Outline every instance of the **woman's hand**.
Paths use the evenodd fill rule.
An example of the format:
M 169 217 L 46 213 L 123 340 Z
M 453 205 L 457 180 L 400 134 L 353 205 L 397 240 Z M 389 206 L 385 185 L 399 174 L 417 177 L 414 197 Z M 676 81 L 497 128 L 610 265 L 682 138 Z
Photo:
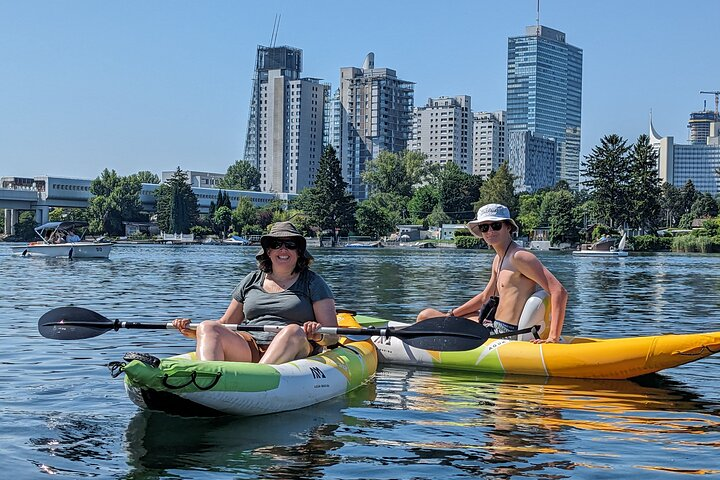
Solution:
M 308 339 L 317 342 L 322 339 L 322 335 L 315 332 L 322 327 L 322 324 L 314 321 L 310 321 L 303 324 L 303 329 Z
M 187 318 L 178 318 L 172 321 L 173 326 L 179 330 L 184 336 L 195 339 L 196 337 L 196 330 L 188 328 L 191 320 Z
M 546 339 L 538 339 L 532 340 L 532 343 L 540 344 L 547 343 L 560 343 L 560 339 L 558 338 L 548 338 Z

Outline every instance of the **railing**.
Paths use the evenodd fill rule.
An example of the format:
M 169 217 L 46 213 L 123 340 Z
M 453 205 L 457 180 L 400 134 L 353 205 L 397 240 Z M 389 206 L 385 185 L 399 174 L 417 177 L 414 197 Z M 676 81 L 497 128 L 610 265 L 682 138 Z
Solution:
M 162 233 L 162 241 L 171 241 L 190 242 L 194 242 L 194 234 L 182 234 L 176 233 L 170 234 L 166 233 Z

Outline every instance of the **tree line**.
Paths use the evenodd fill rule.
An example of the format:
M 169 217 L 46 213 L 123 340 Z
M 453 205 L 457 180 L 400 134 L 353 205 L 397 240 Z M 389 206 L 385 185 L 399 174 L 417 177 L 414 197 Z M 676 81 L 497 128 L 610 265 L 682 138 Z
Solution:
M 249 162 L 238 161 L 229 167 L 207 215 L 199 215 L 197 199 L 189 184 L 187 175 L 179 169 L 156 190 L 157 208 L 155 220 L 162 231 L 226 237 L 231 234 L 246 235 L 262 234 L 275 221 L 292 219 L 305 234 L 331 236 L 354 234 L 378 238 L 391 234 L 399 224 L 422 225 L 427 228 L 448 223 L 463 223 L 473 218 L 478 207 L 487 203 L 501 203 L 509 207 L 525 236 L 542 227 L 547 229 L 552 243 L 577 242 L 621 228 L 654 234 L 660 228 L 689 227 L 694 219 L 718 216 L 718 201 L 710 195 L 698 192 L 690 179 L 681 188 L 660 181 L 657 167 L 658 159 L 647 135 L 641 135 L 633 145 L 619 135 L 604 136 L 586 158 L 581 190 L 572 192 L 566 182 L 531 193 L 515 193 L 514 178 L 505 162 L 486 179 L 465 172 L 455 163 L 429 164 L 423 153 L 406 151 L 395 153 L 384 151 L 368 163 L 361 179 L 369 188 L 369 198 L 359 202 L 350 194 L 335 150 L 329 145 L 323 151 L 313 187 L 305 189 L 288 205 L 278 199 L 262 207 L 255 207 L 249 198 L 242 196 L 234 209 L 225 189 L 259 190 L 260 174 Z M 92 233 L 124 236 L 123 221 L 148 221 L 150 216 L 142 210 L 139 198 L 142 183 L 160 183 L 158 176 L 146 171 L 124 177 L 106 169 L 90 185 L 92 196 L 88 209 L 53 209 L 50 218 L 88 220 Z

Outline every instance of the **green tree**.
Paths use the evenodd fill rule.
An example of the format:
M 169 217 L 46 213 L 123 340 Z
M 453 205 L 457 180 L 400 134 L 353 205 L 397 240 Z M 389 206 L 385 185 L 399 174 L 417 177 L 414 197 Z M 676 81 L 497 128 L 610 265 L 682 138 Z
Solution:
M 518 201 L 518 197 L 514 192 L 514 183 L 515 177 L 510 171 L 506 161 L 497 170 L 492 172 L 488 178 L 479 189 L 479 195 L 478 200 L 474 205 L 475 210 L 488 203 L 498 203 L 507 206 L 513 216 L 517 214 Z
M 439 196 L 439 204 L 442 210 L 452 217 L 453 221 L 471 220 L 474 216 L 473 204 L 479 199 L 482 180 L 480 176 L 472 175 L 463 172 L 457 164 L 453 162 L 448 162 L 438 173 L 437 179 Z
M 160 186 L 156 192 L 157 202 L 157 222 L 161 230 L 168 233 L 189 233 L 191 227 L 196 224 L 199 216 L 197 198 L 188 182 L 188 176 L 178 166 L 176 171 L 171 178 Z
M 225 207 L 232 212 L 231 202 L 228 193 L 219 188 L 217 197 L 215 201 L 211 201 L 209 206 L 208 217 L 210 225 L 214 233 L 224 236 L 229 224 L 219 223 L 216 220 L 216 211 L 221 207 Z
M 704 193 L 706 194 L 699 194 L 696 200 L 693 204 L 690 211 L 694 220 L 695 219 L 713 217 L 718 216 L 718 205 L 717 203 L 710 194 Z
M 562 189 L 546 192 L 543 199 L 543 204 L 547 204 L 548 219 L 548 223 L 550 227 L 549 238 L 552 243 L 573 242 L 579 240 L 579 223 L 577 219 L 577 209 L 576 200 L 571 191 Z
M 399 204 L 404 201 L 404 197 L 395 194 L 381 193 L 376 193 L 367 200 L 360 203 L 356 212 L 357 231 L 362 235 L 367 235 L 376 238 L 383 236 L 395 231 L 396 227 L 401 221 L 401 217 L 399 211 Z
M 324 150 L 319 163 L 314 186 L 303 190 L 301 197 L 297 203 L 298 207 L 306 213 L 310 224 L 318 227 L 320 231 L 328 231 L 333 233 L 333 245 L 336 240 L 335 235 L 336 230 L 348 232 L 353 228 L 355 219 L 356 201 L 348 191 L 348 185 L 342 176 L 341 164 L 337 157 L 335 149 L 329 144 Z
M 528 234 L 533 230 L 537 229 L 541 224 L 541 220 L 540 210 L 543 198 L 543 192 L 537 192 L 535 193 L 524 193 L 519 196 L 518 206 L 518 212 L 516 219 L 522 231 L 523 232 Z
M 698 198 L 699 197 L 699 193 L 696 189 L 692 180 L 688 179 L 684 185 L 680 190 L 680 200 L 682 212 L 684 214 L 690 213 L 693 205 Z
M 426 162 L 426 155 L 413 151 L 404 151 L 399 153 L 393 153 L 383 150 L 376 158 L 368 162 L 362 175 L 362 181 L 369 185 L 372 193 L 388 193 L 411 198 L 413 186 L 421 182 L 428 172 L 428 166 Z
M 89 202 L 87 214 L 90 230 L 97 233 L 105 233 L 111 235 L 124 235 L 123 221 L 136 221 L 140 219 L 141 204 L 140 199 L 141 183 L 135 176 L 121 177 L 113 170 L 104 169 L 100 176 L 92 181 L 90 187 L 90 192 L 93 196 Z
M 435 226 L 440 227 L 444 224 L 450 223 L 454 220 L 450 216 L 443 211 L 442 207 L 438 203 L 435 207 L 431 213 L 427 218 L 427 224 L 430 226 Z
M 38 240 L 37 234 L 34 229 L 39 225 L 35 221 L 35 215 L 34 211 L 22 211 L 18 217 L 18 222 L 14 226 L 14 235 L 11 239 L 18 241 L 27 241 Z
M 81 208 L 61 208 L 57 207 L 51 209 L 49 213 L 49 221 L 88 221 L 87 213 L 88 215 L 87 209 Z
M 233 212 L 231 208 L 227 206 L 223 205 L 216 209 L 214 213 L 213 219 L 213 223 L 218 226 L 221 233 L 222 238 L 226 238 L 228 230 L 232 222 L 232 216 Z
M 145 170 L 144 171 L 140 171 L 135 174 L 134 175 L 140 183 L 156 184 L 160 184 L 161 182 L 159 177 L 155 174 L 149 171 Z
M 612 226 L 621 225 L 627 218 L 627 210 L 629 195 L 629 183 L 628 152 L 631 148 L 626 145 L 626 140 L 615 134 L 603 136 L 599 146 L 594 147 L 590 155 L 586 157 L 586 168 L 582 173 L 586 179 L 582 183 L 590 189 L 592 198 L 596 203 L 600 218 Z
M 225 177 L 221 179 L 218 186 L 222 188 L 234 190 L 240 190 L 259 191 L 261 175 L 257 168 L 256 168 L 248 162 L 243 160 L 238 160 L 228 168 Z
M 661 189 L 658 171 L 658 154 L 651 145 L 648 135 L 642 134 L 631 149 L 628 157 L 629 163 L 629 188 L 628 221 L 631 226 L 646 229 L 654 229 L 661 211 L 660 201 L 661 195 Z
M 412 198 L 409 201 L 407 206 L 409 214 L 415 219 L 421 221 L 431 213 L 432 213 L 439 200 L 439 194 L 436 187 L 430 184 L 421 186 L 414 190 Z
M 275 220 L 277 213 L 286 210 L 288 206 L 286 202 L 276 197 L 265 205 L 257 210 L 256 213 L 258 224 L 261 227 L 262 231 L 268 231 L 269 227 Z
M 677 226 L 680 218 L 684 214 L 684 209 L 681 192 L 678 188 L 668 182 L 664 182 L 661 186 L 660 206 L 662 214 L 665 220 L 666 227 L 670 228 Z
M 241 196 L 235 209 L 233 212 L 232 221 L 234 231 L 241 233 L 246 226 L 258 225 L 256 209 L 249 197 Z

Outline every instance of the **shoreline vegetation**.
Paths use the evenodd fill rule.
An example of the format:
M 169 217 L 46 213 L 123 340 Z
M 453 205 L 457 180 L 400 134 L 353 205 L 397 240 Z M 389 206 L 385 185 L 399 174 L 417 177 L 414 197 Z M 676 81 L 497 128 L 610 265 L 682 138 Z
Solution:
M 485 178 L 465 172 L 453 162 L 442 165 L 428 163 L 425 155 L 418 151 L 382 152 L 368 162 L 362 176 L 368 198 L 357 200 L 350 194 L 335 150 L 330 145 L 323 150 L 313 186 L 304 189 L 291 201 L 276 197 L 263 205 L 255 205 L 248 196 L 239 196 L 234 207 L 226 190 L 259 191 L 260 173 L 250 163 L 240 160 L 231 165 L 219 186 L 216 200 L 203 205 L 203 214 L 186 172 L 178 167 L 174 175 L 161 184 L 158 176 L 146 171 L 124 177 L 106 169 L 91 183 L 88 208 L 51 208 L 49 220 L 87 220 L 92 235 L 137 242 L 152 241 L 158 232 L 168 232 L 159 243 L 187 243 L 195 239 L 217 244 L 232 236 L 260 238 L 277 221 L 292 221 L 306 238 L 329 239 L 332 247 L 362 239 L 376 244 L 401 235 L 403 225 L 424 233 L 419 237 L 435 236 L 448 224 L 454 229 L 472 219 L 480 206 L 490 203 L 506 204 L 520 228 L 520 240 L 531 249 L 571 249 L 609 237 L 617 244 L 622 234 L 628 234 L 627 250 L 720 253 L 720 197 L 698 191 L 690 179 L 681 187 L 661 181 L 657 169 L 657 154 L 646 135 L 641 135 L 633 145 L 616 134 L 603 137 L 587 158 L 578 186 L 559 179 L 555 186 L 516 192 L 516 178 L 506 161 Z M 35 241 L 35 211 L 23 211 L 13 228 L 16 235 L 8 240 Z M 457 230 L 451 246 L 463 249 L 479 249 L 486 245 L 466 231 Z M 155 211 L 145 211 L 139 197 L 142 183 L 157 183 Z M 414 240 L 430 248 L 438 241 L 414 236 Z

